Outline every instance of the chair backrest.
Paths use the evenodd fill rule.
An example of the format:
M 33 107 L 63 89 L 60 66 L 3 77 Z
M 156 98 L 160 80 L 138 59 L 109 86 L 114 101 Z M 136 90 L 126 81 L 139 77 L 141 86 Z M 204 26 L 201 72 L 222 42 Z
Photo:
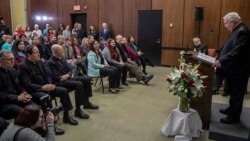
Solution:
M 208 56 L 215 57 L 216 55 L 216 49 L 208 49 Z

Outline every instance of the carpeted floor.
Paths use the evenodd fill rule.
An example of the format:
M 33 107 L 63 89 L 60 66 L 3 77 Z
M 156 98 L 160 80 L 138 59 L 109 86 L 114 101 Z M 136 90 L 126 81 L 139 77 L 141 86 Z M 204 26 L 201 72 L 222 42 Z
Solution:
M 162 134 L 160 129 L 170 113 L 178 104 L 178 98 L 168 93 L 166 78 L 170 70 L 168 67 L 148 67 L 148 73 L 154 74 L 153 80 L 149 82 L 149 85 L 135 83 L 135 79 L 129 80 L 129 86 L 127 86 L 118 94 L 110 94 L 107 89 L 108 84 L 106 78 L 104 80 L 105 94 L 102 94 L 101 85 L 93 86 L 93 91 L 94 95 L 91 99 L 92 102 L 98 104 L 101 108 L 98 110 L 83 110 L 90 115 L 90 119 L 85 120 L 76 118 L 79 122 L 79 126 L 73 126 L 62 123 L 62 120 L 59 121 L 59 127 L 65 129 L 65 135 L 57 136 L 55 140 L 62 141 L 137 141 L 171 141 L 175 139 L 172 137 L 167 137 Z M 213 97 L 213 102 L 220 103 L 227 103 L 228 99 L 229 98 L 218 95 Z M 201 136 L 197 141 L 208 141 L 208 134 L 206 130 Z M 247 94 L 245 102 L 249 104 L 244 106 L 249 106 L 250 97 Z M 74 102 L 74 96 L 71 92 L 71 98 L 73 104 Z M 72 109 L 71 114 L 73 115 L 74 111 Z

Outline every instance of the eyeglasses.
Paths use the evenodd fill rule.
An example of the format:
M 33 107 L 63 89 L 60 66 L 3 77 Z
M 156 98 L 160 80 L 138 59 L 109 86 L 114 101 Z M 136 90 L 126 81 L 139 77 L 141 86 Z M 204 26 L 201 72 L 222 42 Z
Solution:
M 15 58 L 9 58 L 7 59 L 0 59 L 3 61 L 14 61 Z

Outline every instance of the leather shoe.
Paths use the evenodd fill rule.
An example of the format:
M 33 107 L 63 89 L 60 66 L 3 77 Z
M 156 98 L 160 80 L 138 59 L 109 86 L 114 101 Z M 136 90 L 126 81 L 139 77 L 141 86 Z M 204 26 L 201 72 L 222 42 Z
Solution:
M 119 86 L 118 89 L 123 89 L 123 87 L 121 86 Z
M 129 84 L 127 82 L 123 82 L 122 85 L 128 86 Z
M 223 114 L 228 115 L 230 114 L 229 108 L 224 108 L 226 109 L 220 109 L 219 112 Z
M 64 130 L 59 128 L 55 126 L 54 129 L 55 134 L 58 135 L 62 135 L 66 132 Z
M 241 122 L 240 121 L 240 119 L 239 118 L 235 118 L 228 116 L 228 117 L 220 119 L 220 122 L 226 124 L 233 124 Z
M 94 104 L 90 102 L 88 104 L 84 105 L 84 109 L 90 109 L 95 110 L 99 109 L 99 106 Z
M 111 88 L 110 87 L 109 92 L 116 94 L 117 94 L 117 90 L 113 88 Z
M 78 125 L 78 121 L 69 116 L 65 117 L 64 115 L 63 120 L 64 123 L 69 123 L 71 125 Z
M 89 115 L 85 113 L 81 110 L 75 110 L 75 116 L 82 119 L 89 119 Z

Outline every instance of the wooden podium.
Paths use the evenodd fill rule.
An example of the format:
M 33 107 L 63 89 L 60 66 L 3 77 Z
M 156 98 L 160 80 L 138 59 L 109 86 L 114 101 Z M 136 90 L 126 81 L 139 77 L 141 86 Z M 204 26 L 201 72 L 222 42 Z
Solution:
M 198 64 L 200 64 L 200 66 L 198 70 L 202 72 L 203 74 L 209 76 L 207 77 L 208 85 L 205 92 L 202 97 L 195 100 L 191 100 L 190 105 L 190 107 L 198 111 L 202 121 L 203 129 L 209 129 L 211 112 L 212 94 L 212 90 L 214 74 L 214 70 L 212 67 L 212 63 L 209 62 L 205 60 L 203 60 L 197 57 L 197 54 L 193 53 L 192 54 L 184 55 L 184 57 L 187 63 Z

